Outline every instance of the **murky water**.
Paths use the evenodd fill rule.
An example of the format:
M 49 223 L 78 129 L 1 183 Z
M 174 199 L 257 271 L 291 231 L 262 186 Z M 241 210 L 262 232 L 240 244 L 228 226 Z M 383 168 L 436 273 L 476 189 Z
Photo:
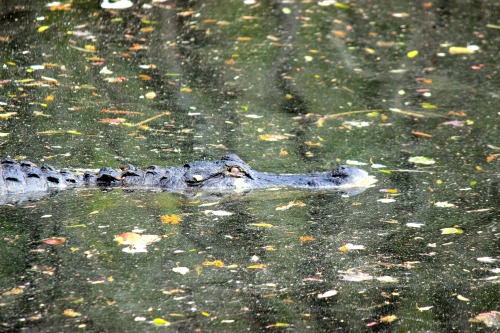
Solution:
M 498 282 L 498 100 L 499 8 L 495 1 L 407 2 L 363 1 L 343 4 L 326 1 L 210 1 L 202 2 L 172 1 L 134 2 L 132 9 L 103 10 L 97 2 L 77 1 L 50 6 L 40 0 L 2 4 L 0 8 L 1 79 L 0 94 L 0 155 L 51 163 L 58 167 L 93 168 L 124 165 L 181 165 L 190 160 L 215 159 L 227 153 L 236 153 L 256 170 L 277 173 L 323 172 L 349 160 L 378 178 L 377 185 L 356 196 L 344 197 L 328 192 L 262 190 L 219 197 L 189 197 L 161 192 L 81 190 L 67 191 L 18 206 L 0 206 L 0 332 L 133 332 L 180 331 L 219 332 L 266 331 L 357 332 L 361 331 L 434 332 L 496 331 L 500 306 Z M 145 252 L 131 253 L 114 239 L 119 235 L 133 238 Z M 158 235 L 151 245 L 136 235 Z M 426 164 L 410 162 L 422 155 Z

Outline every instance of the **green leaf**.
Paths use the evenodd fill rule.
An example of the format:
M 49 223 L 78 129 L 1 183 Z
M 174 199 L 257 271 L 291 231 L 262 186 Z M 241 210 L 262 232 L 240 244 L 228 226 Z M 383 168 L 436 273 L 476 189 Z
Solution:
M 343 9 L 349 9 L 350 7 L 351 6 L 342 3 L 336 2 L 334 5 L 335 7 Z
M 411 163 L 428 165 L 435 164 L 436 162 L 434 159 L 422 156 L 414 156 L 416 157 L 412 157 L 407 160 Z

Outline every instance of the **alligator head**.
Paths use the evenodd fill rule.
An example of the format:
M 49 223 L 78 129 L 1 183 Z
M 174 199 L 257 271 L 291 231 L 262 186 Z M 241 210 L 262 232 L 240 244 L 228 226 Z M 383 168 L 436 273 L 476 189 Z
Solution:
M 215 161 L 193 161 L 183 166 L 187 169 L 183 177 L 185 182 L 188 187 L 209 189 L 214 190 L 235 190 L 252 188 L 252 181 L 255 180 L 255 171 L 251 169 L 248 165 L 235 154 L 231 154 L 223 157 L 219 160 Z

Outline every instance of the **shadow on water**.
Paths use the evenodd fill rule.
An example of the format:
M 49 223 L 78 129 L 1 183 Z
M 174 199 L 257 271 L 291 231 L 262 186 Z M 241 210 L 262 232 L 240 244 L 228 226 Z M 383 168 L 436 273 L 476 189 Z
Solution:
M 34 202 L 0 206 L 0 331 L 11 332 L 181 332 L 304 331 L 321 332 L 493 332 L 499 328 L 498 249 L 498 100 L 499 8 L 495 1 L 453 1 L 422 2 L 244 1 L 134 1 L 132 9 L 104 10 L 96 0 L 51 4 L 35 0 L 0 3 L 0 147 L 2 155 L 73 168 L 118 167 L 123 164 L 177 166 L 191 160 L 218 158 L 228 153 L 237 153 L 256 170 L 275 173 L 326 171 L 349 160 L 377 177 L 377 186 L 350 198 L 329 192 L 255 190 L 244 195 L 236 193 L 222 197 L 190 197 L 164 192 L 101 190 L 65 191 Z M 133 241 L 133 245 L 119 244 L 117 236 Z M 151 244 L 144 235 L 159 236 Z M 424 164 L 411 162 L 421 155 Z

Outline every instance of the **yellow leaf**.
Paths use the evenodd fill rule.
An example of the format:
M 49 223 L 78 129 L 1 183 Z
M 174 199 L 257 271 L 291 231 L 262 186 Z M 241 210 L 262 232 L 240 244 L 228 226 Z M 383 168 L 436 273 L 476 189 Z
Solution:
M 416 57 L 418 54 L 419 53 L 418 50 L 414 50 L 407 53 L 408 58 L 411 58 L 409 59 Z
M 3 293 L 2 292 L 2 296 L 6 296 L 22 294 L 23 293 L 23 289 L 19 288 L 14 288 L 10 290 Z
M 210 313 L 206 312 L 202 311 L 204 312 L 201 312 L 202 315 L 208 317 L 212 316 L 211 315 Z
M 43 26 L 39 27 L 37 31 L 40 33 L 44 32 L 45 30 L 49 29 L 49 26 Z
M 81 313 L 77 312 L 76 312 L 72 309 L 66 309 L 66 311 L 65 309 L 63 313 L 65 316 L 72 317 L 76 317 L 81 316 Z
M 160 217 L 161 221 L 166 224 L 171 224 L 175 225 L 179 224 L 182 220 L 178 215 L 174 214 L 170 215 L 164 215 Z
M 433 109 L 437 108 L 437 106 L 429 103 L 424 103 L 426 102 L 422 103 L 422 107 L 426 109 Z
M 260 140 L 267 141 L 277 141 L 281 140 L 288 139 L 288 136 L 286 136 L 278 134 L 272 135 L 274 134 L 268 134 L 266 135 L 260 135 L 259 138 Z
M 85 50 L 94 52 L 96 49 L 96 47 L 92 45 L 85 45 Z
M 192 91 L 193 90 L 188 87 L 184 87 L 179 90 L 182 92 L 186 92 L 191 93 Z
M 474 49 L 465 47 L 450 47 L 449 49 L 449 53 L 453 55 L 472 54 L 476 52 L 475 51 Z
M 247 267 L 247 268 L 252 269 L 264 269 L 268 266 L 265 264 L 255 264 L 257 265 L 252 265 Z
M 225 266 L 223 262 L 220 260 L 216 260 L 214 261 L 206 261 L 201 264 L 204 266 L 210 266 L 223 267 Z
M 463 232 L 463 230 L 458 228 L 450 227 L 452 228 L 442 228 L 441 230 L 441 234 L 462 234 Z
M 299 238 L 300 242 L 302 243 L 309 242 L 314 240 L 314 237 L 308 236 L 303 236 Z
M 17 112 L 8 112 L 6 113 L 0 113 L 0 119 L 7 119 L 13 116 L 17 115 Z
M 463 296 L 459 295 L 457 295 L 457 299 L 458 299 L 465 302 L 469 302 L 471 300 Z
M 251 223 L 247 225 L 253 226 L 264 227 L 273 227 L 273 225 L 268 223 Z
M 161 318 L 155 318 L 153 321 L 154 324 L 157 325 L 167 325 L 171 324 L 166 320 Z
M 154 27 L 150 26 L 149 27 L 141 28 L 140 31 L 144 33 L 146 33 L 151 32 L 155 30 Z
M 316 147 L 322 146 L 322 144 L 320 142 L 316 143 L 315 143 L 311 141 L 307 141 L 306 144 L 307 145 L 311 147 L 317 146 Z
M 397 318 L 397 316 L 395 315 L 387 315 L 389 316 L 382 317 L 380 318 L 380 322 L 383 323 L 390 323 L 396 320 Z
M 299 201 L 292 201 L 287 204 L 282 206 L 279 206 L 275 209 L 278 210 L 287 210 L 291 208 L 291 207 L 298 206 L 302 207 L 307 205 L 303 202 Z

